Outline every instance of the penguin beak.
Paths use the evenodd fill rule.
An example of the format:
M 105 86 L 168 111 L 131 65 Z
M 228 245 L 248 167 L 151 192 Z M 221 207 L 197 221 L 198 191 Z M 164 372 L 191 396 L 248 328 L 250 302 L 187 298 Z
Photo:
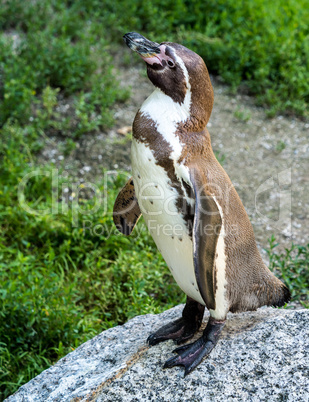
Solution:
M 149 40 L 140 34 L 135 32 L 130 32 L 123 36 L 124 41 L 130 49 L 139 54 L 143 60 L 150 64 L 159 64 L 163 67 L 162 60 L 166 59 L 165 51 L 166 45 L 161 45 L 155 42 Z

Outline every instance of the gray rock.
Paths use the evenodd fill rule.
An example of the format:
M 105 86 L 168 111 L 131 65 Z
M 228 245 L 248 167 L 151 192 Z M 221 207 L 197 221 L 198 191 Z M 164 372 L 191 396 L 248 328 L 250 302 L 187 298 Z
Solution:
M 171 356 L 174 344 L 170 341 L 149 348 L 145 341 L 148 335 L 162 325 L 180 316 L 183 306 L 178 306 L 158 315 L 147 315 L 135 317 L 123 325 L 107 330 L 79 347 L 56 364 L 23 386 L 13 395 L 7 398 L 6 402 L 35 401 L 120 401 L 241 401 L 309 401 L 309 310 L 280 310 L 269 308 L 263 308 L 257 311 L 239 314 L 229 314 L 228 320 L 220 341 L 207 359 L 202 362 L 199 367 L 184 379 L 183 368 L 162 369 L 165 360 Z

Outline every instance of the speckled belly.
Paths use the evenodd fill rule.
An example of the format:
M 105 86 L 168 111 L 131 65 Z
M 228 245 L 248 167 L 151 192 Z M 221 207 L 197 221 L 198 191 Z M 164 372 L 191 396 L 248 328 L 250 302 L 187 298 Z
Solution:
M 189 296 L 203 305 L 205 304 L 198 289 L 194 271 L 193 258 L 193 250 L 192 241 L 190 237 L 184 220 L 177 210 L 176 203 L 178 192 L 169 185 L 169 179 L 165 171 L 161 166 L 157 165 L 154 157 L 149 147 L 134 140 L 132 144 L 131 158 L 134 183 L 136 193 L 141 210 L 149 230 L 158 248 L 166 262 L 180 288 Z

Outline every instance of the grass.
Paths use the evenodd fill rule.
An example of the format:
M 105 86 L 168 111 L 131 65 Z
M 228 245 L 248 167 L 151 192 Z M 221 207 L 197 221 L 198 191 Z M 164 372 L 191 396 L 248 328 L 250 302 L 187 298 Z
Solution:
M 109 42 L 105 39 L 98 21 L 94 24 L 88 23 L 80 8 L 67 8 L 65 4 L 58 0 L 40 2 L 40 12 L 34 4 L 17 0 L 13 0 L 0 7 L 0 29 L 5 30 L 0 36 L 0 81 L 4 94 L 0 103 L 0 127 L 10 120 L 23 125 L 29 125 L 35 131 L 41 130 L 47 135 L 60 134 L 64 137 L 77 138 L 84 134 L 101 130 L 114 123 L 110 107 L 117 101 L 125 100 L 130 95 L 128 91 L 120 90 L 112 69 L 111 58 L 108 51 Z
M 266 0 L 249 0 L 245 2 L 232 0 L 188 1 L 155 0 L 147 3 L 137 0 L 132 2 L 105 0 L 103 8 L 100 0 L 78 0 L 73 2 L 56 0 L 42 0 L 39 7 L 34 3 L 21 0 L 11 0 L 3 3 L 0 12 L 0 30 L 6 32 L 0 36 L 0 86 L 6 91 L 0 106 L 0 125 L 10 117 L 26 123 L 31 116 L 38 97 L 47 86 L 60 89 L 66 96 L 74 94 L 74 119 L 70 113 L 53 117 L 54 129 L 76 137 L 112 122 L 109 107 L 117 99 L 128 95 L 118 93 L 110 66 L 115 41 L 120 42 L 124 32 L 138 31 L 158 42 L 166 40 L 177 41 L 194 50 L 204 58 L 210 71 L 221 76 L 234 90 L 241 85 L 256 97 L 258 104 L 267 106 L 267 115 L 272 116 L 279 112 L 292 113 L 308 118 L 309 86 L 309 11 L 306 0 L 277 0 L 270 3 Z M 126 54 L 122 58 L 126 63 Z
M 2 131 L 6 138 L 1 147 L 0 178 L 3 185 L 0 192 L 0 338 L 0 389 L 2 398 L 8 396 L 20 385 L 27 381 L 80 344 L 103 330 L 124 322 L 136 315 L 151 312 L 156 313 L 184 301 L 184 296 L 173 280 L 145 227 L 142 222 L 133 238 L 129 239 L 117 232 L 113 224 L 111 212 L 118 189 L 124 183 L 123 174 L 109 179 L 105 189 L 103 183 L 97 183 L 98 197 L 105 194 L 107 205 L 106 211 L 103 203 L 97 212 L 89 214 L 94 204 L 93 199 L 84 199 L 81 189 L 78 201 L 72 201 L 64 207 L 60 200 L 55 199 L 51 173 L 54 167 L 47 165 L 41 175 L 29 179 L 23 188 L 24 203 L 29 208 L 41 211 L 57 206 L 58 212 L 33 215 L 24 210 L 18 200 L 18 187 L 25 175 L 38 168 L 35 164 L 35 156 L 32 150 L 37 140 L 25 141 L 25 131 L 16 126 L 5 126 Z M 59 171 L 59 198 L 63 185 L 70 187 L 69 178 L 64 178 Z
M 235 118 L 243 122 L 248 122 L 251 118 L 251 113 L 247 109 L 243 109 L 237 108 L 234 113 Z
M 280 140 L 281 141 L 278 141 L 275 147 L 275 149 L 277 153 L 281 153 L 286 147 L 286 143 L 284 141 Z
M 61 139 L 61 152 L 68 156 L 75 148 L 77 139 L 104 130 L 113 124 L 113 104 L 128 99 L 129 92 L 119 88 L 116 71 L 112 67 L 112 54 L 123 33 L 132 30 L 139 31 L 157 41 L 168 39 L 177 40 L 194 49 L 204 57 L 211 71 L 219 74 L 235 88 L 245 80 L 250 91 L 258 96 L 258 103 L 271 105 L 269 114 L 286 110 L 305 115 L 308 99 L 308 12 L 304 0 L 268 3 L 264 0 L 249 1 L 243 6 L 229 0 L 216 2 L 156 0 L 150 3 L 106 0 L 103 8 L 100 0 L 67 1 L 51 0 L 33 1 L 11 0 L 2 3 L 0 14 L 0 268 L 0 399 L 4 398 L 70 351 L 103 330 L 124 322 L 137 314 L 156 313 L 184 301 L 184 296 L 173 280 L 143 223 L 139 223 L 136 234 L 129 239 L 115 232 L 111 216 L 112 204 L 124 179 L 122 174 L 96 184 L 96 191 L 92 197 L 80 186 L 70 192 L 71 199 L 61 192 L 64 187 L 74 188 L 73 178 L 66 177 L 51 164 L 39 166 L 37 156 L 51 137 Z M 276 253 L 275 240 L 271 239 L 269 251 L 270 266 L 289 286 L 294 300 L 299 300 L 308 308 L 308 262 L 309 246 L 293 246 L 280 255 Z M 99 195 L 105 195 L 101 207 L 93 212 Z M 249 119 L 245 111 L 240 111 L 234 116 L 241 120 Z M 27 208 L 36 209 L 37 214 L 27 213 Z M 26 174 L 39 173 L 25 181 Z M 226 155 L 218 154 L 222 164 Z M 284 146 L 278 143 L 277 150 L 281 152 Z M 129 134 L 119 141 L 129 141 Z M 43 212 L 52 208 L 54 213 Z
M 203 57 L 210 71 L 221 76 L 234 90 L 240 86 L 245 86 L 248 92 L 256 96 L 257 104 L 267 106 L 267 113 L 270 117 L 279 112 L 292 113 L 308 118 L 309 86 L 309 27 L 307 23 L 309 16 L 308 4 L 306 0 L 276 0 L 272 2 L 265 0 L 210 0 L 206 2 L 199 0 L 189 2 L 184 0 L 155 0 L 146 4 L 142 0 L 129 3 L 121 0 L 116 2 L 107 1 L 105 10 L 106 20 L 114 38 L 120 38 L 124 32 L 137 31 L 158 42 L 167 40 L 179 42 L 195 51 Z
M 286 248 L 283 252 L 277 254 L 276 249 L 277 245 L 276 240 L 273 235 L 269 240 L 269 248 L 267 251 L 269 259 L 269 267 L 277 276 L 281 278 L 291 291 L 292 301 L 297 300 L 303 305 L 303 307 L 309 308 L 309 269 L 308 271 L 309 263 L 309 244 L 303 246 L 292 244 L 290 248 Z

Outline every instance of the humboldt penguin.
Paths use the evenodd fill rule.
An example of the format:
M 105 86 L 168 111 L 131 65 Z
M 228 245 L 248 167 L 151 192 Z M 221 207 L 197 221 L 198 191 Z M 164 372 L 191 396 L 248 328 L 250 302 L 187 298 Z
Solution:
M 142 214 L 154 240 L 179 286 L 188 297 L 181 317 L 156 331 L 147 338 L 150 346 L 172 338 L 178 345 L 192 338 L 201 326 L 205 307 L 209 309 L 210 317 L 202 336 L 198 340 L 174 349 L 177 355 L 166 361 L 164 368 L 180 365 L 184 366 L 186 375 L 191 372 L 214 347 L 224 326 L 228 312 L 240 312 L 257 309 L 261 306 L 283 306 L 291 297 L 286 286 L 270 272 L 264 263 L 257 248 L 252 226 L 242 203 L 228 176 L 216 158 L 212 150 L 210 136 L 206 126 L 212 110 L 214 97 L 211 83 L 206 65 L 200 56 L 180 44 L 168 42 L 158 43 L 150 41 L 138 33 L 132 32 L 124 35 L 124 40 L 130 49 L 138 53 L 146 64 L 148 77 L 155 87 L 154 92 L 145 100 L 135 117 L 133 125 L 133 138 L 131 151 L 132 177 L 118 195 L 114 208 L 114 221 L 118 229 L 125 235 L 129 235 Z

